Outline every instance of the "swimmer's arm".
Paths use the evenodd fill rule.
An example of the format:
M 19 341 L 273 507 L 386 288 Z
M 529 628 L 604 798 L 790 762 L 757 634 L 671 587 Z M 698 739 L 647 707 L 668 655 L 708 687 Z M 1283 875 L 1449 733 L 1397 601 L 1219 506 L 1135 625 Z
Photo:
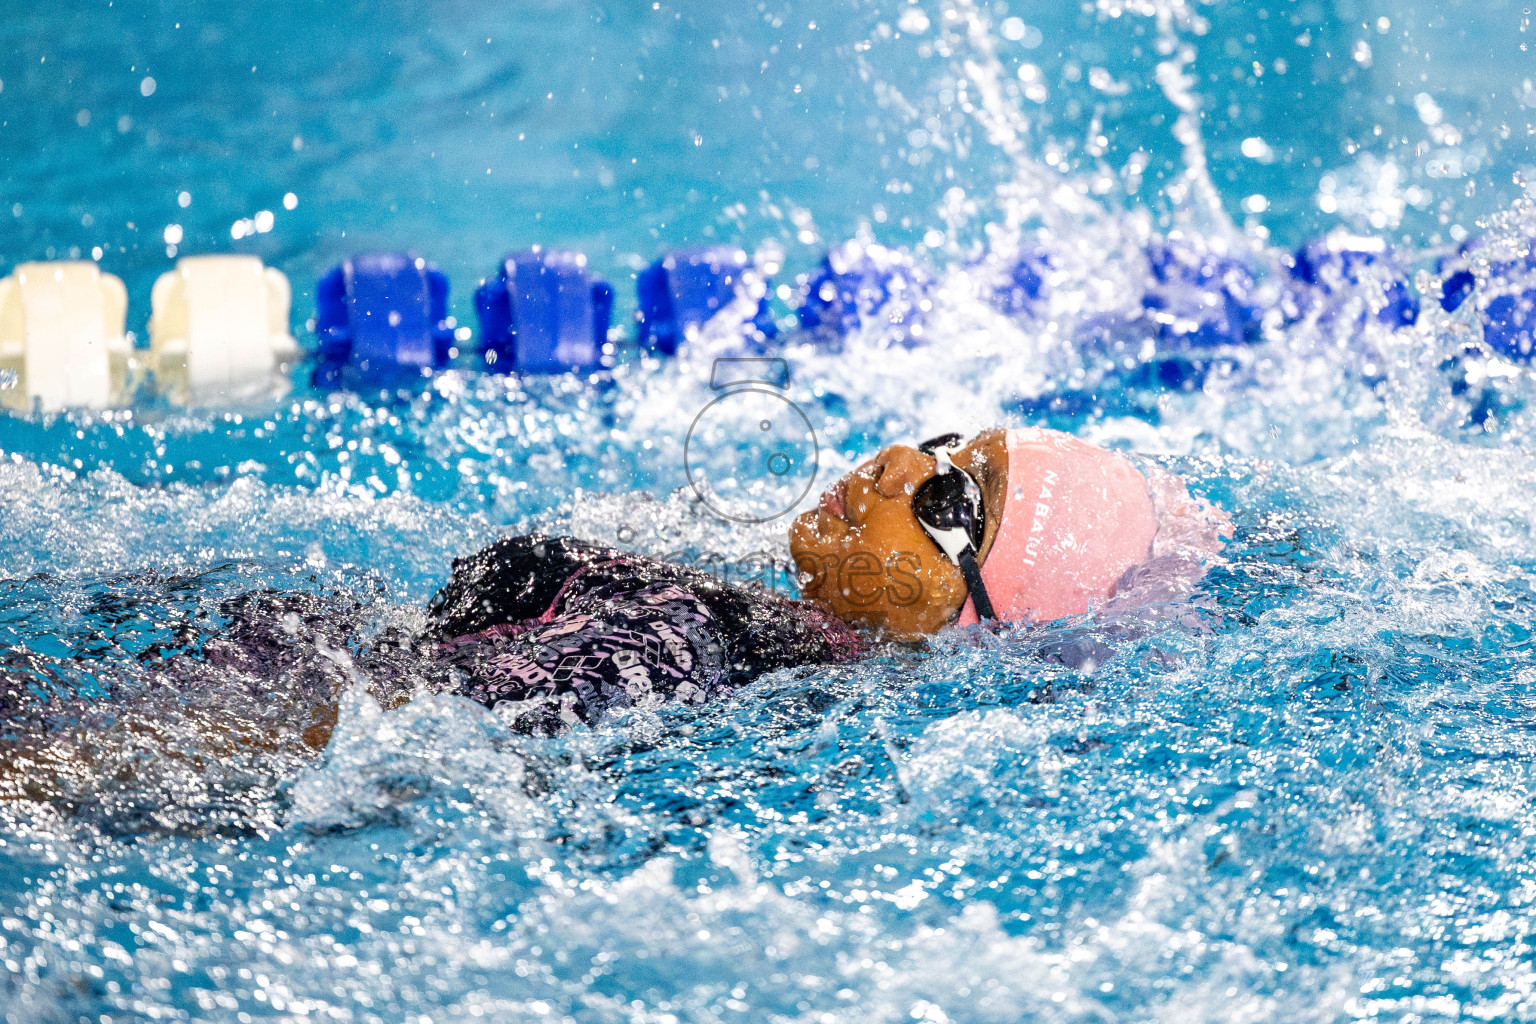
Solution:
M 42 735 L 0 740 L 0 801 L 49 801 L 100 790 L 104 784 L 131 782 L 145 763 L 183 766 L 200 775 L 215 764 L 257 755 L 308 760 L 326 746 L 337 722 L 338 706 L 334 698 L 294 709 L 293 715 L 277 720 L 246 719 L 230 713 L 228 707 L 190 704 L 167 708 L 162 701 L 132 701 L 112 708 L 112 717 L 92 715 L 81 723 Z

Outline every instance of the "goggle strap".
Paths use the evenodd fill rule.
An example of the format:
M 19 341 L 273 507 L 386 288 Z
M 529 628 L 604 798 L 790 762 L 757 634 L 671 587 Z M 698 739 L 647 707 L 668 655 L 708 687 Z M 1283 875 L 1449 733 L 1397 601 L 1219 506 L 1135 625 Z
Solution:
M 997 617 L 981 575 L 979 567 L 972 551 L 968 548 L 960 554 L 959 565 L 968 588 L 979 619 L 984 621 L 997 619 Z

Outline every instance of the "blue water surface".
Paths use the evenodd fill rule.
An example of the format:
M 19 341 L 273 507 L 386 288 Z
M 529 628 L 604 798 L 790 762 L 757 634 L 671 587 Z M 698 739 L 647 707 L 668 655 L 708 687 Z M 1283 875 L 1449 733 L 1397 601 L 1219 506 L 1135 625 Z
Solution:
M 130 328 L 143 338 L 150 286 L 181 254 L 251 251 L 294 280 L 294 333 L 305 343 L 315 277 L 354 250 L 409 246 L 449 272 L 458 319 L 501 253 L 535 243 L 582 248 L 619 293 L 618 364 L 600 379 L 502 377 L 459 367 L 400 390 L 322 393 L 297 369 L 290 397 L 239 409 L 172 409 L 147 395 L 135 409 L 0 418 L 0 671 L 78 752 L 62 794 L 0 778 L 0 1015 L 7 1023 L 147 1020 L 724 1022 L 1522 1020 L 1536 1018 L 1533 723 L 1536 430 L 1530 369 L 1485 348 L 1477 300 L 1445 310 L 1439 284 L 1454 263 L 1528 250 L 1536 228 L 1528 3 L 973 3 L 205 3 L 91 2 L 0 11 L 0 271 L 23 259 L 94 258 L 130 286 Z M 792 399 L 817 431 L 821 485 L 886 443 L 993 425 L 1045 424 L 1159 459 L 1234 517 L 1227 557 L 1188 600 L 1151 610 L 879 647 L 858 665 L 776 672 L 717 706 L 635 714 L 550 740 L 520 737 L 476 704 L 427 694 L 384 712 L 369 688 L 415 686 L 408 662 L 368 661 L 369 644 L 414 629 L 453 560 L 511 529 L 563 531 L 790 589 L 783 519 L 745 526 L 713 515 L 688 486 L 683 449 L 720 355 L 745 351 L 733 324 L 717 323 L 664 362 L 630 348 L 633 274 L 671 247 L 713 241 L 741 245 L 775 270 L 773 302 Z M 318 755 L 295 738 L 292 679 L 212 674 L 184 693 L 152 681 L 227 627 L 224 601 L 264 587 L 313 597 L 338 627 L 313 652 L 348 687 L 335 734 Z M 792 312 L 826 247 L 852 238 L 927 284 L 911 305 L 872 308 L 846 338 L 799 330 Z M 1390 244 L 1358 279 L 1302 289 L 1285 260 L 1294 247 L 1338 228 Z M 1395 281 L 1415 299 L 1412 323 L 1387 314 Z M 148 713 L 114 711 L 110 691 L 146 693 Z

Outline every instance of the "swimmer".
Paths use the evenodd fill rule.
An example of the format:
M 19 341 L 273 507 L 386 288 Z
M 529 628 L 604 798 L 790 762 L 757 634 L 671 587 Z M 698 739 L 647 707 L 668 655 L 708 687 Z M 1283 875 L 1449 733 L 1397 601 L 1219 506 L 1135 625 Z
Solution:
M 1025 624 L 1155 605 L 1178 607 L 1219 552 L 1227 517 L 1160 468 L 1047 429 L 988 430 L 967 442 L 957 435 L 887 448 L 842 479 L 790 527 L 789 542 L 805 596 L 799 600 L 723 582 L 708 573 L 567 538 L 514 536 L 454 564 L 418 635 L 391 634 L 362 649 L 355 646 L 356 608 L 334 615 L 310 595 L 255 594 L 224 606 L 229 626 L 196 657 L 172 657 L 148 683 L 142 717 L 120 706 L 99 713 L 141 739 L 169 733 L 173 716 L 229 690 L 251 710 L 236 717 L 202 714 L 198 730 L 234 752 L 278 742 L 318 750 L 329 742 L 342 692 L 360 679 L 388 707 L 425 690 L 461 695 L 497 711 L 518 732 L 546 736 L 622 709 L 719 701 L 766 671 L 796 666 L 851 662 L 881 639 L 908 640 L 977 622 Z M 0 775 L 0 798 L 44 792 L 61 755 L 13 732 L 0 739 L 21 752 Z M 92 733 L 89 711 L 77 718 L 70 747 L 89 751 Z
M 798 601 L 722 583 L 707 574 L 566 539 L 514 538 L 459 563 L 430 608 L 437 658 L 456 667 L 453 692 L 511 712 L 521 728 L 547 733 L 578 721 L 593 723 L 611 708 L 716 700 L 766 671 L 797 665 L 851 661 L 876 637 L 907 639 L 977 622 L 1041 623 L 1109 606 L 1170 601 L 1188 593 L 1219 548 L 1225 517 L 1167 472 L 1052 430 L 988 430 L 969 442 L 950 434 L 916 446 L 890 446 L 843 479 L 791 525 L 789 542 L 807 600 Z

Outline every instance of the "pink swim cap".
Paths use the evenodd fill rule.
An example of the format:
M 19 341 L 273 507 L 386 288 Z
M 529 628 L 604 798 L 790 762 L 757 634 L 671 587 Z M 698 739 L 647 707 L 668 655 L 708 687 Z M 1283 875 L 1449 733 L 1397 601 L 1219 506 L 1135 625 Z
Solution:
M 981 573 L 996 613 L 1001 620 L 1042 622 L 1087 612 L 1115 595 L 1116 587 L 1126 570 L 1149 560 L 1159 524 L 1147 478 L 1125 457 L 1057 431 L 1027 427 L 1007 432 L 1008 482 L 1001 522 Z M 968 598 L 958 622 L 971 625 L 979 620 Z

